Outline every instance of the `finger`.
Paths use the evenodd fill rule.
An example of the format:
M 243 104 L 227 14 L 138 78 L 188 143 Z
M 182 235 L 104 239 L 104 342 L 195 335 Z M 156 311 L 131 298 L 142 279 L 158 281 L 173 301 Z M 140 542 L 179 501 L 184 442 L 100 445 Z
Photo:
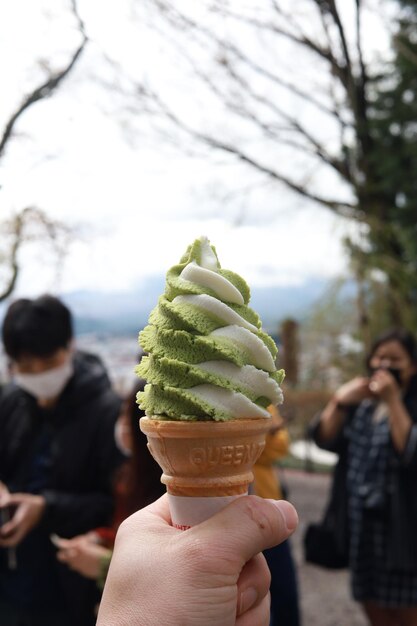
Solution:
M 238 498 L 217 514 L 208 520 L 188 530 L 183 535 L 183 541 L 194 541 L 195 537 L 200 544 L 206 542 L 210 547 L 210 553 L 213 558 L 220 558 L 226 568 L 232 572 L 241 567 L 254 556 L 265 549 L 281 543 L 293 533 L 298 524 L 298 516 L 296 510 L 289 502 L 282 500 L 268 500 L 255 496 L 244 496 Z
M 0 504 L 2 508 L 7 507 L 9 504 L 10 495 L 12 495 L 7 491 L 2 491 L 4 492 L 0 492 Z
M 117 534 L 119 537 L 125 533 L 129 534 L 146 526 L 150 532 L 158 532 L 162 531 L 177 534 L 181 532 L 171 526 L 171 518 L 167 494 L 164 494 L 163 496 L 148 506 L 135 513 L 125 520 L 120 526 Z
M 11 548 L 15 547 L 19 544 L 22 539 L 24 534 L 20 528 L 18 528 L 13 534 L 6 538 L 4 538 L 0 539 L 0 547 L 3 548 Z
M 78 551 L 75 549 L 69 549 L 67 550 L 63 550 L 58 552 L 56 556 L 59 561 L 65 563 L 70 563 L 75 559 L 78 557 Z
M 237 616 L 241 615 L 250 609 L 256 606 L 262 601 L 269 591 L 271 577 L 270 572 L 263 554 L 258 554 L 249 561 L 244 567 L 239 577 L 237 585 L 238 591 Z
M 67 550 L 77 544 L 72 541 L 74 540 L 61 538 L 57 536 L 51 537 L 50 536 L 52 543 L 62 551 Z
M 27 494 L 19 493 L 8 493 L 6 494 L 7 498 L 7 504 L 10 505 L 20 505 L 25 498 Z
M 259 604 L 254 607 L 236 619 L 236 626 L 269 626 L 270 622 L 270 597 L 269 592 Z
M 3 500 L 9 493 L 7 486 L 2 482 L 0 480 L 0 503 L 3 503 Z
M 19 521 L 15 518 L 17 517 L 13 517 L 12 519 L 2 525 L 0 529 L 0 535 L 2 538 L 6 538 L 17 530 L 19 526 Z
M 148 514 L 155 515 L 163 520 L 170 525 L 172 523 L 167 493 L 144 509 L 142 509 L 143 514 Z
M 143 529 L 146 528 L 147 533 L 158 535 L 166 535 L 175 536 L 183 532 L 173 527 L 170 514 L 167 494 L 165 494 L 153 503 L 135 513 L 123 521 L 117 532 L 115 544 L 118 547 L 123 544 L 126 538 L 126 545 L 130 545 L 130 540 L 132 536 L 137 537 L 138 546 L 141 543 L 144 536 Z

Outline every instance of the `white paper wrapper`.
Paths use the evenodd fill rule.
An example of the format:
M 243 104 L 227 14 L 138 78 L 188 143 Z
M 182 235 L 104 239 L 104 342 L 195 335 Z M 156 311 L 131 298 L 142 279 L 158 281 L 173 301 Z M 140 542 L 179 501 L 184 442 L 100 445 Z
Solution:
M 202 522 L 208 519 L 227 506 L 231 502 L 245 494 L 231 496 L 213 497 L 190 497 L 176 496 L 168 494 L 171 515 L 172 521 L 172 525 L 178 529 L 185 530 Z

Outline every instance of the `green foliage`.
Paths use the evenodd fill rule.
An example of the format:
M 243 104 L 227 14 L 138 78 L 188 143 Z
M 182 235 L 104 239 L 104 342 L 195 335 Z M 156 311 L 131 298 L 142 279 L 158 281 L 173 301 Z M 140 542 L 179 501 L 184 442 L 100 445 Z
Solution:
M 369 132 L 371 140 L 371 148 L 367 156 L 370 174 L 363 189 L 363 196 L 367 201 L 367 220 L 369 228 L 365 247 L 351 245 L 350 251 L 353 259 L 361 259 L 362 269 L 371 274 L 376 268 L 386 276 L 386 306 L 391 324 L 405 325 L 417 331 L 417 109 L 417 2 L 413 0 L 402 0 L 398 28 L 393 40 L 395 54 L 392 64 L 370 84 L 369 103 Z

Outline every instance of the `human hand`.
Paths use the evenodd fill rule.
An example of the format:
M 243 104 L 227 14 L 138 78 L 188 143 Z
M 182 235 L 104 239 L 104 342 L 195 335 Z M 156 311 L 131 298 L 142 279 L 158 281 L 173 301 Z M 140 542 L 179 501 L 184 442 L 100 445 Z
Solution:
M 10 518 L 10 512 L 7 506 L 3 505 L 2 501 L 9 495 L 8 487 L 0 480 L 0 529 Z
M 71 569 L 88 578 L 96 580 L 100 577 L 103 558 L 111 558 L 111 551 L 93 541 L 88 533 L 87 535 L 81 535 L 71 539 L 66 539 L 58 538 L 55 543 L 59 548 L 57 554 L 57 558 L 60 562 L 65 564 Z
M 3 491 L 0 494 L 0 507 L 10 507 L 14 509 L 14 513 L 10 520 L 1 526 L 0 531 L 0 547 L 6 548 L 18 546 L 26 536 L 40 521 L 43 515 L 46 505 L 44 497 L 37 495 L 21 493 L 10 493 Z
M 190 626 L 268 626 L 270 613 L 269 587 L 270 574 L 261 551 L 284 541 L 296 528 L 298 520 L 295 510 L 288 502 L 267 500 L 254 496 L 238 498 L 219 513 L 199 525 L 183 532 L 171 526 L 167 495 L 159 500 L 125 520 L 118 531 L 114 552 L 98 616 L 97 626 L 175 626 L 179 624 Z
M 9 495 L 9 491 L 7 486 L 1 481 L 0 482 L 0 508 L 4 506 L 3 504 L 3 500 L 5 500 Z
M 334 398 L 336 401 L 344 404 L 358 404 L 366 398 L 372 396 L 369 387 L 369 379 L 364 377 L 357 377 L 343 385 L 336 391 Z
M 401 396 L 401 390 L 392 374 L 386 369 L 381 368 L 375 371 L 370 381 L 369 386 L 370 389 L 373 394 L 381 399 L 388 404 L 399 399 Z

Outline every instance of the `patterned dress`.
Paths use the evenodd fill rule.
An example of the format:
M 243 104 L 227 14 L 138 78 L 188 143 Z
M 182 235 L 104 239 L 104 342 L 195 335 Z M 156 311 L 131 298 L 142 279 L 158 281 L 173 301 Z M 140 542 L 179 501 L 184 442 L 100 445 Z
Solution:
M 393 487 L 389 458 L 393 453 L 390 440 L 390 432 L 387 412 L 368 399 L 358 407 L 346 432 L 349 441 L 348 456 L 349 460 L 347 478 L 350 537 L 350 563 L 353 597 L 360 602 L 373 601 L 385 607 L 404 607 L 417 605 L 417 572 L 394 570 L 389 567 L 387 554 L 389 514 L 388 498 Z

